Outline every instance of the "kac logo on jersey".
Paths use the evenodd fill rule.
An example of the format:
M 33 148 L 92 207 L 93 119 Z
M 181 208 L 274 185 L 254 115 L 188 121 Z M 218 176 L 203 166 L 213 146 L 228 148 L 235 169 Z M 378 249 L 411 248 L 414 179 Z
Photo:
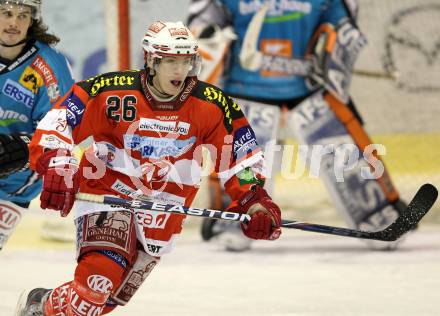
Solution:
M 34 104 L 34 94 L 29 90 L 23 87 L 23 86 L 16 82 L 9 79 L 7 79 L 2 89 L 2 93 L 11 98 L 17 102 L 24 104 L 27 108 L 32 108 Z
M 246 157 L 250 153 L 258 148 L 257 140 L 253 131 L 249 126 L 244 126 L 236 131 L 234 135 L 233 148 L 234 161 L 236 161 Z

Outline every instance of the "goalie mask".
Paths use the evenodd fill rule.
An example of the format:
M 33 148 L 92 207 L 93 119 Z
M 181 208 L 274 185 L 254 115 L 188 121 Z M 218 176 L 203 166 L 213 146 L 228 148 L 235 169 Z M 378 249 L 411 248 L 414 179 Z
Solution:
M 41 17 L 41 0 L 0 0 L 0 6 L 3 8 L 8 8 L 12 6 L 16 6 L 20 7 L 22 6 L 26 6 L 31 8 L 31 16 L 33 20 L 39 20 Z
M 176 23 L 157 21 L 150 25 L 143 39 L 142 44 L 145 60 L 145 67 L 157 71 L 157 67 L 164 57 L 190 57 L 190 61 L 188 65 L 188 72 L 187 77 L 196 76 L 200 73 L 201 65 L 201 58 L 198 52 L 198 44 L 196 39 L 187 27 L 180 21 Z M 147 61 L 152 59 L 152 63 Z M 152 64 L 152 67 L 148 66 Z

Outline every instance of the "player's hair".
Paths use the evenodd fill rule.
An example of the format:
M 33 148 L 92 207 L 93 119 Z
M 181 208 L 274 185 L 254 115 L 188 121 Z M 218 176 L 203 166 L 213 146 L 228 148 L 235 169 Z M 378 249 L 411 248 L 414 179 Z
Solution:
M 60 40 L 58 37 L 53 34 L 48 33 L 48 26 L 45 25 L 41 19 L 37 20 L 33 20 L 32 24 L 28 30 L 28 36 L 37 40 L 45 43 L 48 45 L 56 45 Z

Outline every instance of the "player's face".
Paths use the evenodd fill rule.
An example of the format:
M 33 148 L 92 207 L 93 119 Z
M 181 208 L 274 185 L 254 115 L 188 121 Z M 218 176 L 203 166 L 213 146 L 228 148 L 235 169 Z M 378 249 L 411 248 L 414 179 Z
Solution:
M 5 44 L 9 45 L 13 45 L 17 43 L 25 38 L 28 30 L 31 25 L 32 21 L 31 14 L 31 8 L 27 6 L 10 4 L 4 5 L 0 5 L 0 41 Z
M 156 68 L 156 75 L 153 80 L 155 87 L 170 95 L 175 95 L 179 93 L 188 74 L 192 67 L 192 58 L 187 56 L 177 56 L 179 57 L 170 56 L 168 57 L 163 57 L 160 61 L 159 65 Z

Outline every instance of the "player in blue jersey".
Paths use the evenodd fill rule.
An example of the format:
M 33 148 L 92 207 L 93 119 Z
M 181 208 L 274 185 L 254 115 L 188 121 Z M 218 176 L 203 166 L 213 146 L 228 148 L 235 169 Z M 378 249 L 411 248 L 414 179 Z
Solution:
M 47 32 L 47 28 L 41 18 L 41 0 L 0 0 L 0 250 L 15 229 L 25 211 L 29 207 L 30 201 L 38 195 L 41 189 L 41 182 L 37 174 L 28 168 L 28 152 L 27 145 L 38 123 L 58 99 L 68 91 L 73 84 L 71 72 L 66 58 L 52 47 L 59 41 L 57 37 Z M 42 141 L 52 144 L 57 143 L 58 139 L 48 133 Z M 59 130 L 66 129 L 66 122 L 59 122 Z
M 319 173 L 334 203 L 349 226 L 371 231 L 380 229 L 387 226 L 396 219 L 403 204 L 385 169 L 380 174 L 362 175 L 362 169 L 367 170 L 376 161 L 383 167 L 376 151 L 369 152 L 371 141 L 362 126 L 362 121 L 348 93 L 354 63 L 366 40 L 358 27 L 356 19 L 358 9 L 356 0 L 193 0 L 190 5 L 189 27 L 198 35 L 204 61 L 201 78 L 210 82 L 223 85 L 224 91 L 237 99 L 253 127 L 260 145 L 266 145 L 265 159 L 275 162 L 268 168 L 268 175 L 273 174 L 281 164 L 277 160 L 275 141 L 292 136 L 312 150 L 314 146 L 324 146 L 329 152 L 322 156 Z M 250 240 L 241 237 L 241 232 L 231 224 L 219 221 L 205 220 L 202 226 L 202 236 L 205 241 L 218 234 L 226 244 L 226 248 L 232 250 L 248 249 Z M 218 192 L 212 196 L 212 208 L 225 208 L 229 202 L 224 200 L 224 195 L 211 179 L 210 192 Z M 335 157 L 338 152 L 359 155 L 350 166 L 341 164 Z M 394 248 L 396 244 L 384 243 L 369 243 L 372 248 Z M 265 183 L 269 192 L 271 184 Z M 310 168 L 310 159 L 307 163 Z

